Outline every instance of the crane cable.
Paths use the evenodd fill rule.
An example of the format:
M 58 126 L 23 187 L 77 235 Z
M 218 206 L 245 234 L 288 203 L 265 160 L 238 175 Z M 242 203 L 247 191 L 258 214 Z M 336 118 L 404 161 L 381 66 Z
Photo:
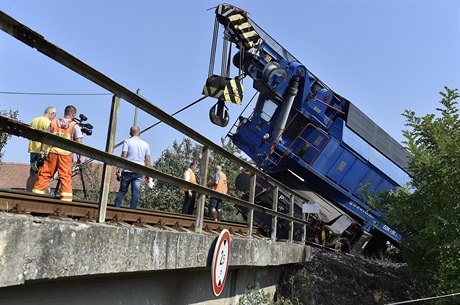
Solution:
M 171 116 L 174 116 L 179 113 L 187 109 L 201 101 L 207 97 L 208 96 L 203 96 L 190 104 L 171 114 Z M 160 120 L 159 121 L 152 125 L 148 127 L 141 131 L 140 130 L 140 134 L 141 134 L 147 131 L 163 122 L 164 121 Z M 79 165 L 77 166 L 83 166 L 92 162 L 95 159 L 89 159 Z M 123 141 L 120 142 L 114 146 L 114 149 L 117 148 L 123 144 Z
M 219 23 L 216 15 L 213 33 L 212 45 L 211 48 L 210 61 L 208 74 L 208 78 L 212 76 L 214 71 L 215 58 L 217 42 L 218 34 Z

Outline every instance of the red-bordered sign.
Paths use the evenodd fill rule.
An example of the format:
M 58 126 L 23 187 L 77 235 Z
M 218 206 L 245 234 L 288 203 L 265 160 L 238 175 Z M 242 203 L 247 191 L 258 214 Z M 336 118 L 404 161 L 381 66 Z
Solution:
M 230 234 L 228 230 L 224 229 L 220 234 L 217 240 L 213 256 L 211 274 L 212 272 L 212 286 L 215 296 L 219 296 L 223 289 L 226 279 L 228 271 L 228 266 L 230 255 Z

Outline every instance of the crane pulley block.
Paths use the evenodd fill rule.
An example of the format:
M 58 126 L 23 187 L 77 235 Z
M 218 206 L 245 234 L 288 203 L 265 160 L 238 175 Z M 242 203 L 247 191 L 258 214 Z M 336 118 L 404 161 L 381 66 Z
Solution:
M 202 93 L 203 95 L 230 102 L 235 103 L 240 105 L 242 103 L 243 95 L 243 90 L 244 88 L 241 80 L 237 78 L 230 78 L 217 75 L 211 75 L 207 80 Z

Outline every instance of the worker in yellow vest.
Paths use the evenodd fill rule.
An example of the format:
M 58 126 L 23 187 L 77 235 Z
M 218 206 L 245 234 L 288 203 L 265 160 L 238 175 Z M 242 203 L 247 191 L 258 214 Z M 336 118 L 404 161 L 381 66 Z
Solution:
M 221 166 L 217 165 L 214 169 L 214 173 L 212 181 L 209 185 L 215 191 L 223 194 L 227 194 L 227 179 L 226 175 L 222 171 Z M 214 221 L 221 221 L 222 217 L 221 215 L 222 207 L 222 200 L 211 196 L 210 204 L 210 208 Z
M 183 188 L 184 194 L 184 202 L 182 212 L 184 214 L 188 214 L 192 215 L 195 204 L 196 196 L 196 192 L 192 190 L 187 188 Z M 195 173 L 197 168 L 197 164 L 193 161 L 184 173 L 184 180 L 185 180 L 191 183 L 195 183 L 196 185 L 196 180 Z
M 37 162 L 40 158 L 41 143 L 30 139 L 29 144 L 28 151 L 30 154 L 30 163 L 31 165 L 29 173 L 29 177 L 26 183 L 26 191 L 32 191 L 34 185 L 37 180 L 38 176 L 38 172 L 40 168 L 37 166 Z M 32 128 L 44 131 L 48 130 L 51 122 L 54 118 L 56 114 L 56 108 L 53 106 L 48 106 L 45 110 L 43 115 L 35 118 L 31 121 L 30 126 Z M 41 160 L 40 163 L 44 162 L 44 160 Z

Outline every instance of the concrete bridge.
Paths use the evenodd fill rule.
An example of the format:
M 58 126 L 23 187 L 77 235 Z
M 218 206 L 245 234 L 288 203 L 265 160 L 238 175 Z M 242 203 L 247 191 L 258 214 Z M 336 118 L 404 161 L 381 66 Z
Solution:
M 212 293 L 211 262 L 218 232 L 212 233 L 178 232 L 171 229 L 142 228 L 129 225 L 117 225 L 105 223 L 83 222 L 68 219 L 1 213 L 0 218 L 0 296 L 2 305 L 17 304 L 237 304 L 239 297 L 251 286 L 256 286 L 273 295 L 282 273 L 287 271 L 296 264 L 308 261 L 310 256 L 310 247 L 295 243 L 274 242 L 270 239 L 252 238 L 232 235 L 227 279 L 219 298 Z

